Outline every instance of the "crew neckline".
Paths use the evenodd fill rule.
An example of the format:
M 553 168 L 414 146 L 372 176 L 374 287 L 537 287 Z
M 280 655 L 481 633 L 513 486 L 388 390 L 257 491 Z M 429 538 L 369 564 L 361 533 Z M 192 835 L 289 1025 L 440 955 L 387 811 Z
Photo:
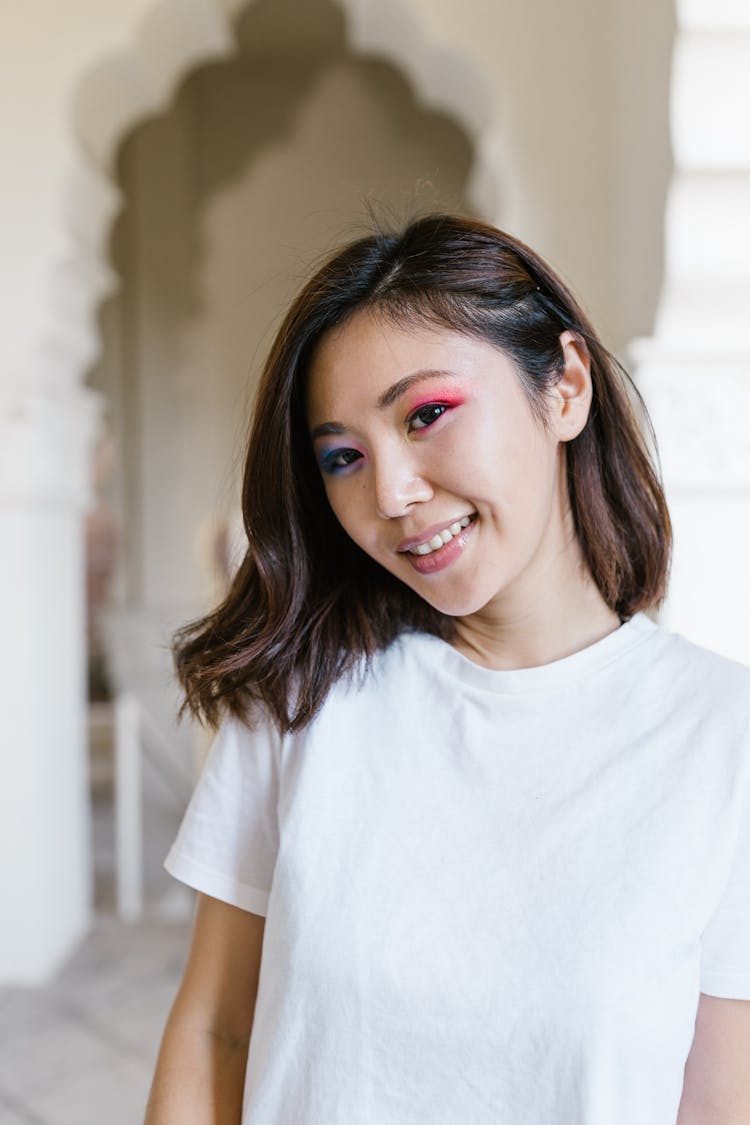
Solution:
M 659 626 L 643 612 L 639 612 L 610 633 L 592 644 L 570 655 L 540 666 L 508 670 L 490 669 L 476 663 L 452 646 L 449 642 L 429 633 L 420 633 L 415 635 L 439 655 L 445 668 L 453 675 L 469 685 L 493 692 L 520 692 L 547 689 L 569 684 L 617 659 L 658 631 Z

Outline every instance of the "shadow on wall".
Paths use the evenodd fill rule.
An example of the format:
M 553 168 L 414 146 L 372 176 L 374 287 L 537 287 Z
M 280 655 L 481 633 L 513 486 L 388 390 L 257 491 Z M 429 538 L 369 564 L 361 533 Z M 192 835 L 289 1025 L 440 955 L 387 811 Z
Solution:
M 101 310 L 102 356 L 88 381 L 106 396 L 114 457 L 112 470 L 96 501 L 116 549 L 97 675 L 114 695 L 126 691 L 139 699 L 160 739 L 189 764 L 196 754 L 196 733 L 174 724 L 176 697 L 169 679 L 168 643 L 173 628 L 213 605 L 226 584 L 228 539 L 237 552 L 240 461 L 257 369 L 282 313 L 314 261 L 342 240 L 365 232 L 367 204 L 398 217 L 437 206 L 468 212 L 465 195 L 472 162 L 471 140 L 454 121 L 419 104 L 405 75 L 381 60 L 355 56 L 348 47 L 344 17 L 332 0 L 256 0 L 236 23 L 236 56 L 200 67 L 184 81 L 168 111 L 137 126 L 121 148 L 117 172 L 126 205 L 113 231 L 111 250 L 122 288 Z M 161 852 L 183 808 L 145 776 L 146 799 L 152 793 L 151 819 L 162 824 L 152 856 L 160 871 Z
M 121 148 L 119 175 L 126 205 L 113 233 L 112 255 L 123 284 L 120 293 L 102 309 L 103 357 L 89 380 L 107 395 L 119 462 L 108 497 L 125 538 L 113 595 L 116 603 L 198 611 L 214 597 L 214 583 L 196 558 L 195 528 L 228 516 L 236 502 L 236 463 L 231 454 L 240 448 L 255 380 L 247 375 L 267 348 L 282 311 L 317 257 L 365 229 L 364 203 L 372 199 L 387 215 L 440 205 L 466 211 L 464 193 L 472 161 L 471 141 L 455 123 L 418 105 L 405 77 L 385 62 L 354 57 L 347 47 L 343 14 L 330 0 L 312 0 L 304 6 L 285 0 L 257 0 L 237 23 L 237 55 L 200 68 L 185 81 L 168 112 L 139 126 Z

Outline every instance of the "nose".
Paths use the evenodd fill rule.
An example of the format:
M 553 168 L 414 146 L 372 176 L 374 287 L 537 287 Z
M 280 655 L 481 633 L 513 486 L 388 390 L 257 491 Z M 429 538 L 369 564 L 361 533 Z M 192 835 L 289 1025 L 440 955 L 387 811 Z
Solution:
M 381 518 L 388 519 L 396 518 L 406 513 L 412 505 L 431 499 L 433 495 L 433 490 L 429 482 L 410 459 L 392 455 L 390 458 L 382 458 L 374 465 L 375 499 L 378 513 Z

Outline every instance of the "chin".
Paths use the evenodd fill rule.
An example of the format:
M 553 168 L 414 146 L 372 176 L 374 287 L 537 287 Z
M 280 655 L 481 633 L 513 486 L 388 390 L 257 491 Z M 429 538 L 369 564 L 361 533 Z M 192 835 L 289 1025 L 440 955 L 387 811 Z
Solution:
M 484 599 L 475 597 L 469 598 L 462 598 L 446 596 L 442 597 L 429 597 L 421 590 L 416 590 L 420 597 L 437 611 L 447 616 L 459 618 L 469 616 L 478 612 L 485 607 L 490 599 Z

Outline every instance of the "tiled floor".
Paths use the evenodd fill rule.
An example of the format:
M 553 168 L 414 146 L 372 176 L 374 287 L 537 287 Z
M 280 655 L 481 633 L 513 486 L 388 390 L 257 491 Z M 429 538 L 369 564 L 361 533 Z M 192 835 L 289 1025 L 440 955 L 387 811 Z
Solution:
M 100 913 L 89 936 L 52 984 L 42 989 L 0 989 L 0 1125 L 141 1125 L 162 1029 L 184 965 L 189 937 L 189 923 L 155 920 L 126 925 Z
M 0 988 L 0 1125 L 141 1125 L 164 1024 L 181 976 L 187 953 L 193 907 L 193 893 L 167 875 L 161 864 L 183 813 L 179 804 L 144 762 L 142 861 L 145 919 L 131 926 L 117 920 L 115 912 L 112 718 L 100 708 L 97 723 L 91 725 L 92 830 L 95 920 L 91 932 L 52 983 L 43 988 Z

